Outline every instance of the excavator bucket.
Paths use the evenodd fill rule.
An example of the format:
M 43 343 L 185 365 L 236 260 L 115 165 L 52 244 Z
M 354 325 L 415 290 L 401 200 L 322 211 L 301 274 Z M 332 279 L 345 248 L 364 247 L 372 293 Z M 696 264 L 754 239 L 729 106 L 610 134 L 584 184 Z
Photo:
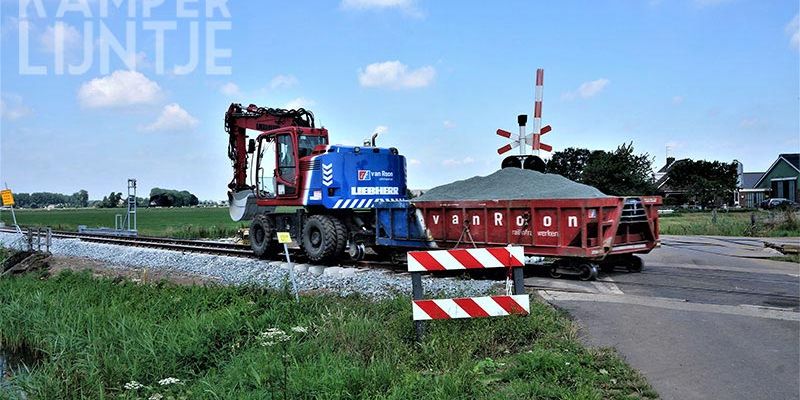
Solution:
M 251 220 L 258 212 L 259 208 L 256 202 L 256 198 L 252 190 L 245 190 L 237 192 L 230 195 L 229 208 L 230 217 L 235 221 Z

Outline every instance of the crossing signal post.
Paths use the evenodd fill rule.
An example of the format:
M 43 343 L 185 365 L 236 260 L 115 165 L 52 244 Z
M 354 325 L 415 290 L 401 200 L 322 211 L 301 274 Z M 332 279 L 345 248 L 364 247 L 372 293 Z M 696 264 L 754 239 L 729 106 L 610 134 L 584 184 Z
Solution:
M 545 165 L 539 154 L 541 150 L 549 152 L 553 151 L 553 146 L 541 142 L 541 137 L 552 130 L 550 125 L 541 126 L 542 101 L 543 93 L 543 68 L 538 68 L 536 74 L 535 101 L 533 119 L 533 128 L 530 133 L 526 133 L 526 128 L 528 117 L 526 114 L 518 115 L 517 120 L 519 127 L 519 133 L 515 135 L 508 131 L 501 129 L 496 130 L 496 134 L 502 137 L 513 140 L 511 142 L 501 147 L 497 150 L 498 154 L 502 155 L 516 148 L 519 148 L 519 155 L 514 155 L 506 157 L 501 164 L 502 169 L 510 167 L 536 170 L 544 173 Z M 532 151 L 531 155 L 526 155 L 529 145 Z
M 0 209 L 9 209 L 12 217 L 13 224 L 17 233 L 22 234 L 21 228 L 19 226 L 16 219 L 14 208 L 15 203 L 12 190 L 7 188 L 0 191 L 0 200 L 1 202 Z
M 294 265 L 291 261 L 288 246 L 288 244 L 292 242 L 292 240 L 289 232 L 277 232 L 278 242 L 283 245 L 285 255 L 287 264 L 287 268 L 289 272 L 293 290 L 297 302 L 299 302 L 299 295 L 295 276 Z

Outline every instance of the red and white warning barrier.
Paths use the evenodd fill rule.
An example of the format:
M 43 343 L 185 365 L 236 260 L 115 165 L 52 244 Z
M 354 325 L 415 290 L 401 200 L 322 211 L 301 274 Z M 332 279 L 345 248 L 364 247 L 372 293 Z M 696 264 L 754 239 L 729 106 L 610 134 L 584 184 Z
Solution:
M 464 298 L 417 300 L 413 300 L 413 320 L 417 321 L 422 320 L 493 317 L 512 315 L 528 315 L 530 311 L 529 295 L 508 295 L 506 296 L 497 296 Z
M 424 251 L 414 251 L 407 253 L 408 272 L 436 271 L 449 270 L 494 268 L 513 267 L 524 267 L 524 252 L 522 247 L 510 247 L 479 248 Z
M 492 317 L 514 315 L 527 315 L 531 312 L 529 296 L 524 293 L 522 268 L 524 264 L 524 249 L 518 246 L 502 247 L 421 251 L 407 252 L 408 271 L 412 273 L 412 285 L 414 298 L 412 302 L 413 321 L 448 319 Z M 510 286 L 506 286 L 508 291 L 504 296 L 496 296 L 442 299 L 423 299 L 421 277 L 421 272 L 429 272 L 449 270 L 480 269 L 485 268 L 511 268 L 513 272 L 513 295 Z M 421 336 L 423 330 L 421 322 L 415 322 L 418 340 Z

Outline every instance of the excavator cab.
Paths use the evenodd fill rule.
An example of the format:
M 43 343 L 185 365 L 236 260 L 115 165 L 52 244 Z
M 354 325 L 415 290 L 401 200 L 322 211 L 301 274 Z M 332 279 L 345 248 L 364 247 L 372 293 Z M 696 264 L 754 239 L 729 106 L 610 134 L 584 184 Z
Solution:
M 298 167 L 300 160 L 311 155 L 316 147 L 327 144 L 327 136 L 326 131 L 311 128 L 307 129 L 291 127 L 263 133 L 257 138 L 256 165 L 257 198 L 273 198 L 294 199 L 298 197 L 300 191 L 298 187 L 302 182 Z

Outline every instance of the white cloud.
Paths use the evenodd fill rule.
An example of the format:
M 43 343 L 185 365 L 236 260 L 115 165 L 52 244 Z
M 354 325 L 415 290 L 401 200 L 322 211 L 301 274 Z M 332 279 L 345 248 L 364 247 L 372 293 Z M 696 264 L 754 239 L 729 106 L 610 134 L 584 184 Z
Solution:
M 592 97 L 598 94 L 603 90 L 610 84 L 609 80 L 605 78 L 601 78 L 593 81 L 586 82 L 580 85 L 577 90 L 569 92 L 562 94 L 562 99 L 570 100 L 579 97 L 585 99 Z
M 270 82 L 270 88 L 274 89 L 283 88 L 288 88 L 293 86 L 297 84 L 298 82 L 297 78 L 292 75 L 285 75 L 281 74 L 274 77 Z
M 411 158 L 409 159 L 407 159 L 409 165 L 420 165 L 421 163 L 421 161 L 417 159 Z
M 449 120 L 445 120 L 443 123 L 443 127 L 446 129 L 454 129 L 456 126 L 457 125 L 453 122 Z
M 379 126 L 378 126 L 373 129 L 373 133 L 376 133 L 380 135 L 383 135 L 387 133 L 389 129 L 387 126 L 381 125 Z
M 284 108 L 289 109 L 293 109 L 306 108 L 314 105 L 316 103 L 312 100 L 301 97 L 299 97 L 292 100 L 285 104 Z
M 48 26 L 40 36 L 40 42 L 44 50 L 51 53 L 55 51 L 56 43 L 58 42 L 63 43 L 63 49 L 67 51 L 74 49 L 80 46 L 82 42 L 82 35 L 74 26 L 61 22 L 54 25 Z
M 199 124 L 198 120 L 192 116 L 185 110 L 176 103 L 172 103 L 165 106 L 156 121 L 148 125 L 143 128 L 144 131 L 184 131 L 193 129 Z
M 674 96 L 672 99 L 672 103 L 676 105 L 679 105 L 683 103 L 684 101 L 684 97 L 682 96 Z
M 461 166 L 467 164 L 471 164 L 475 162 L 475 161 L 472 157 L 468 156 L 462 159 L 446 159 L 441 162 L 442 165 L 448 167 Z
M 94 79 L 81 85 L 77 95 L 82 106 L 91 108 L 127 106 L 145 104 L 152 104 L 158 101 L 162 95 L 160 86 L 155 82 L 149 79 L 141 73 L 136 71 L 118 70 L 109 75 Z
M 384 87 L 393 89 L 425 87 L 432 83 L 435 76 L 435 68 L 431 66 L 424 66 L 410 71 L 407 66 L 398 61 L 385 61 L 387 62 L 374 63 L 369 65 L 363 70 L 359 69 L 359 83 L 365 87 Z
M 230 97 L 240 96 L 241 94 L 240 88 L 236 84 L 232 82 L 229 82 L 222 85 L 219 90 L 224 95 Z
M 23 104 L 21 96 L 10 94 L 3 94 L 0 97 L 0 118 L 10 121 L 18 119 L 31 114 L 31 109 Z
M 747 129 L 756 129 L 761 127 L 762 125 L 762 121 L 755 117 L 746 117 L 748 118 L 743 118 L 740 122 L 739 126 L 742 128 Z
M 786 33 L 790 36 L 790 46 L 796 50 L 800 50 L 800 13 L 798 13 L 787 25 L 785 28 Z
M 407 15 L 418 18 L 424 17 L 424 13 L 415 6 L 415 0 L 342 0 L 340 4 L 341 8 L 348 10 L 364 11 L 367 10 L 382 10 L 395 9 L 401 11 Z

